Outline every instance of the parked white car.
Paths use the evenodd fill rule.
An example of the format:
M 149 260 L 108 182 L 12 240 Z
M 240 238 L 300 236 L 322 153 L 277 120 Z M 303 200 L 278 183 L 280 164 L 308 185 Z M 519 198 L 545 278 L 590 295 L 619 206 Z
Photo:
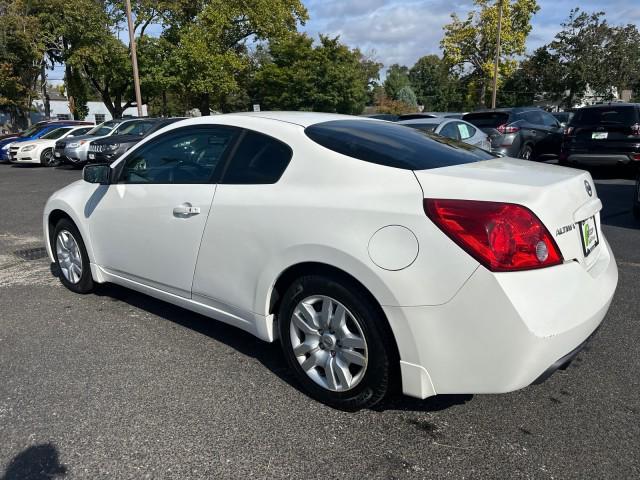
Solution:
M 399 124 L 423 131 L 423 132 L 432 133 L 479 147 L 487 151 L 491 151 L 491 142 L 489 136 L 480 129 L 469 123 L 460 119 L 452 118 L 436 117 L 434 118 L 426 118 L 402 120 L 397 122 Z
M 90 292 L 96 283 L 113 282 L 241 328 L 266 341 L 280 339 L 285 356 L 300 384 L 314 398 L 344 410 L 368 407 L 380 401 L 398 378 L 405 394 L 420 398 L 447 393 L 495 393 L 512 391 L 541 380 L 572 359 L 604 319 L 619 278 L 613 255 L 600 227 L 600 204 L 591 175 L 584 171 L 505 158 L 459 142 L 440 142 L 418 131 L 389 122 L 330 114 L 263 112 L 202 117 L 177 122 L 150 135 L 112 164 L 85 166 L 84 179 L 55 192 L 45 206 L 43 222 L 47 248 L 65 286 L 78 293 Z
M 57 165 L 59 162 L 54 158 L 53 151 L 57 140 L 85 135 L 94 126 L 63 126 L 52 131 L 40 138 L 32 141 L 15 143 L 10 145 L 11 159 L 11 163 L 20 163 L 37 164 L 48 167 Z

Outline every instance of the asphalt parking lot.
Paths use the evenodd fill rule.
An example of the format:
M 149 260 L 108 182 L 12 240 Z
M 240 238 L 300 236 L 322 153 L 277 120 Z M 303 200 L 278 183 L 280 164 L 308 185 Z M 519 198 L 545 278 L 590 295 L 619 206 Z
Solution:
M 640 478 L 640 225 L 631 215 L 632 180 L 616 179 L 616 172 L 598 173 L 597 190 L 604 203 L 602 223 L 619 265 L 620 283 L 606 321 L 589 346 L 566 371 L 557 372 L 546 383 L 509 394 L 440 396 L 422 401 L 398 396 L 378 409 L 344 414 L 307 399 L 290 376 L 277 344 L 268 345 L 237 329 L 117 286 L 101 286 L 95 295 L 77 296 L 60 285 L 41 249 L 41 215 L 46 198 L 55 190 L 81 177 L 79 170 L 32 168 L 0 164 L 0 480 L 16 479 L 83 478 L 296 478 Z

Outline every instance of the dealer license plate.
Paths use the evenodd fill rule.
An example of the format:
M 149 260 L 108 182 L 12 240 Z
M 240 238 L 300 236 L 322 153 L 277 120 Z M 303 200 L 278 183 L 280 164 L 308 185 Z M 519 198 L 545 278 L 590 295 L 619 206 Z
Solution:
M 595 217 L 591 217 L 579 223 L 581 237 L 584 256 L 586 257 L 597 247 L 599 243 L 599 239 Z
M 608 132 L 593 132 L 592 135 L 592 139 L 597 140 L 603 140 L 608 138 Z

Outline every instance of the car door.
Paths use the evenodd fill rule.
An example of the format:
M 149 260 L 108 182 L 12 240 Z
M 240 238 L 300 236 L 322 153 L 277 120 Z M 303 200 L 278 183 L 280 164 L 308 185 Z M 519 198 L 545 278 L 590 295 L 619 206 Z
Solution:
M 546 142 L 545 149 L 547 155 L 559 155 L 564 134 L 564 130 L 558 120 L 552 115 L 545 112 L 541 112 L 545 129 Z
M 535 156 L 544 155 L 548 153 L 550 149 L 550 140 L 548 137 L 548 127 L 544 126 L 543 112 L 537 109 L 524 112 L 522 115 L 526 122 L 526 126 L 525 129 L 528 137 L 533 145 L 534 154 Z
M 109 273 L 187 298 L 191 296 L 192 281 L 202 236 L 214 195 L 219 171 L 238 134 L 238 129 L 219 126 L 181 127 L 155 138 L 133 151 L 114 167 L 118 181 L 99 190 L 87 206 L 91 239 L 94 249 L 96 263 Z

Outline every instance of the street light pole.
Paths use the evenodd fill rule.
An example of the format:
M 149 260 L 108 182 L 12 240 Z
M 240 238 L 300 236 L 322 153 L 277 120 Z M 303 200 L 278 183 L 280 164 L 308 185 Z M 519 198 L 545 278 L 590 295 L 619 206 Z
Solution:
M 492 95 L 492 109 L 496 109 L 497 86 L 498 74 L 500 58 L 501 50 L 501 32 L 502 26 L 503 4 L 503 0 L 497 0 L 499 5 L 498 16 L 497 46 L 497 48 L 494 66 L 493 90 Z
M 129 34 L 130 39 L 131 57 L 133 69 L 134 82 L 134 86 L 137 106 L 138 116 L 143 117 L 141 95 L 136 51 L 135 34 L 133 25 L 130 0 L 126 0 L 126 10 Z

